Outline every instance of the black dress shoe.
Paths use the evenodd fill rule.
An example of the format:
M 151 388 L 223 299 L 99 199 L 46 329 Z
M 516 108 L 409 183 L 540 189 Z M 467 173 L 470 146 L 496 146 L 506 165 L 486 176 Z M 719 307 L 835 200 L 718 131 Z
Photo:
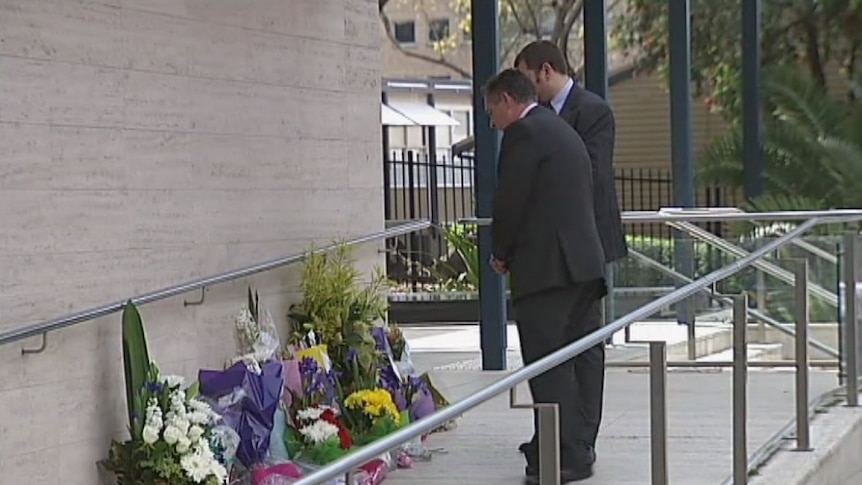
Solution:
M 587 463 L 591 465 L 596 462 L 596 453 L 594 448 L 590 446 L 587 452 Z M 529 451 L 531 446 L 531 442 L 524 442 L 519 445 L 518 449 L 521 454 L 527 455 Z
M 561 484 L 575 482 L 585 480 L 593 476 L 594 473 L 592 465 L 583 465 L 578 467 L 562 469 L 560 472 L 560 479 Z M 525 485 L 539 485 L 539 479 L 538 470 L 529 466 L 526 469 Z

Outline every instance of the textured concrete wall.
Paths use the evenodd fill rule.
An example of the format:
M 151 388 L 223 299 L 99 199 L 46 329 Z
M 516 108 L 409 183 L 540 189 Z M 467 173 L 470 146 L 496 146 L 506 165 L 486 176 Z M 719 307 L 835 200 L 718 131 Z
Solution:
M 380 33 L 375 1 L 363 0 L 0 0 L 0 332 L 182 281 L 296 252 L 310 244 L 376 231 L 383 228 L 379 123 Z M 96 460 L 104 457 L 111 437 L 123 435 L 125 419 L 118 319 L 118 315 L 50 334 L 44 354 L 21 356 L 23 346 L 38 346 L 39 339 L 0 347 L 0 484 L 96 484 Z M 220 366 L 233 348 L 232 315 L 244 300 L 247 281 L 211 288 L 203 305 L 183 307 L 183 299 L 196 300 L 196 293 L 143 307 L 153 354 L 164 369 L 193 377 L 200 366 Z M 297 270 L 274 271 L 252 280 L 279 322 L 295 290 Z M 375 261 L 375 248 L 364 248 L 363 263 Z

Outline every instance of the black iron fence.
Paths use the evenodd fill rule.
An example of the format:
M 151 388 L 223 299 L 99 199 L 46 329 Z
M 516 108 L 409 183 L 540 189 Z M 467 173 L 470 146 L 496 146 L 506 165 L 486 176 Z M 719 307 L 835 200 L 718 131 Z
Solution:
M 394 150 L 384 159 L 384 199 L 386 221 L 426 218 L 442 224 L 453 223 L 463 218 L 474 216 L 475 195 L 474 188 L 475 165 L 472 155 L 453 156 L 440 153 L 434 160 L 424 151 Z M 445 238 L 435 230 L 423 235 L 415 235 L 390 241 L 389 275 L 400 281 L 408 281 L 414 289 L 424 283 L 433 283 L 440 280 L 439 268 L 441 259 L 452 255 Z M 649 211 L 672 206 L 672 181 L 670 170 L 650 168 L 617 168 L 615 174 L 618 199 L 622 211 Z M 664 224 L 638 223 L 625 225 L 626 233 L 634 244 L 654 245 L 673 238 L 673 230 Z M 696 194 L 696 204 L 700 207 L 734 207 L 738 201 L 734 190 L 718 187 L 698 187 Z M 722 237 L 726 228 L 720 223 L 707 223 L 702 227 Z
M 474 181 L 475 167 L 472 155 L 453 156 L 439 153 L 435 161 L 424 151 L 396 151 L 389 152 L 384 162 L 384 185 L 385 213 L 387 220 L 400 220 L 418 218 L 428 218 L 436 222 L 449 223 L 474 215 Z M 665 169 L 641 168 L 619 168 L 614 172 L 621 209 L 625 211 L 657 210 L 662 207 L 672 206 L 672 181 L 670 171 Z M 698 207 L 715 207 L 734 206 L 737 201 L 733 191 L 725 188 L 711 187 L 698 189 L 696 194 Z M 630 234 L 654 237 L 671 234 L 667 227 L 645 224 L 627 227 Z

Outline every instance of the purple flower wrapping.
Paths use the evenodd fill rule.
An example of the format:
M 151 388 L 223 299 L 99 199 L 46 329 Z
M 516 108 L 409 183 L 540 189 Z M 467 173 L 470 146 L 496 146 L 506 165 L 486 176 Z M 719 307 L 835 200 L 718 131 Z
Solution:
M 387 363 L 380 366 L 380 383 L 381 387 L 387 390 L 392 394 L 396 405 L 399 411 L 406 410 L 408 405 L 405 393 L 406 390 L 401 380 L 395 371 L 392 365 Z
M 272 361 L 262 366 L 262 371 L 260 375 L 249 370 L 245 363 L 238 362 L 224 371 L 200 370 L 198 378 L 201 396 L 217 403 L 214 407 L 223 417 L 226 424 L 236 431 L 240 438 L 240 444 L 237 453 L 237 459 L 247 468 L 261 461 L 267 456 L 274 419 L 283 387 L 283 367 L 281 362 Z

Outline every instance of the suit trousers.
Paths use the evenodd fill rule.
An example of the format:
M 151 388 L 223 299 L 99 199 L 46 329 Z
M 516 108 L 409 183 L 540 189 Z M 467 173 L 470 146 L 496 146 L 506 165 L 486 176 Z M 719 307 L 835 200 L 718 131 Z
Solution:
M 580 466 L 589 460 L 590 450 L 595 444 L 602 412 L 605 364 L 604 342 L 600 342 L 578 356 L 528 381 L 534 403 L 555 403 L 559 405 L 560 426 L 561 464 L 563 468 Z M 518 299 L 514 305 L 523 361 L 527 365 L 601 328 L 601 280 L 545 291 Z M 530 447 L 533 452 L 527 454 L 528 461 L 532 461 L 537 450 L 537 439 L 534 433 Z

